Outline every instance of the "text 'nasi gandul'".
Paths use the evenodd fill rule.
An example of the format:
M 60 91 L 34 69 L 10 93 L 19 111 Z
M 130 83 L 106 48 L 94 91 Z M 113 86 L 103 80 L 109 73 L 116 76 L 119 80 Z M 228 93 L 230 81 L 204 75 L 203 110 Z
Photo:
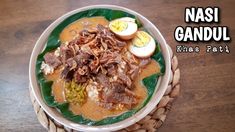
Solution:
M 195 27 L 187 26 L 185 27 L 179 26 L 175 28 L 174 36 L 176 41 L 181 42 L 206 42 L 210 41 L 221 42 L 221 41 L 226 42 L 230 41 L 229 30 L 228 32 L 228 27 L 224 26 L 193 26 Z M 185 22 L 188 23 L 198 23 L 196 24 L 203 23 L 219 23 L 219 8 L 217 7 L 212 8 L 212 7 L 203 8 L 199 7 L 192 7 L 190 8 L 186 8 L 185 11 Z M 207 45 L 206 48 L 206 52 L 214 52 L 212 53 L 219 52 L 224 52 L 229 53 L 229 48 L 226 44 L 226 46 L 219 45 L 221 46 L 213 46 Z M 199 52 L 200 50 L 199 46 L 193 47 L 189 47 L 181 45 L 177 46 L 177 52 Z

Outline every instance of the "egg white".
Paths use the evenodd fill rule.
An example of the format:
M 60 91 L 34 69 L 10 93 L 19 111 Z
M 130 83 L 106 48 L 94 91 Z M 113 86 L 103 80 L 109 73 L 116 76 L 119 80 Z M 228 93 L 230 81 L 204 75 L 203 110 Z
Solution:
M 128 25 L 126 29 L 120 32 L 114 32 L 117 34 L 121 36 L 126 36 L 134 34 L 137 30 L 138 27 L 136 26 L 138 25 L 132 22 L 127 22 Z
M 133 38 L 134 37 L 136 32 L 137 32 L 138 28 L 137 24 L 135 23 L 135 19 L 127 17 L 123 17 L 125 18 L 120 18 L 115 20 L 123 21 L 127 23 L 127 28 L 122 31 L 114 31 L 110 30 L 120 38 L 124 40 L 128 40 Z M 110 22 L 109 27 L 110 27 L 112 22 Z
M 154 39 L 150 36 L 151 37 L 149 43 L 142 47 L 138 47 L 133 44 L 130 44 L 129 49 L 130 52 L 136 56 L 142 58 L 146 58 L 152 55 L 154 52 L 156 48 L 156 44 Z

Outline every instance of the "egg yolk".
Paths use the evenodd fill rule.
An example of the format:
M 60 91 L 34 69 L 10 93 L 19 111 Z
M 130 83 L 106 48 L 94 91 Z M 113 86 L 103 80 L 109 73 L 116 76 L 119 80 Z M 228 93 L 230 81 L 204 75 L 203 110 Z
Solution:
M 143 47 L 149 43 L 151 38 L 150 37 L 146 32 L 142 31 L 138 31 L 135 38 L 133 40 L 133 44 L 138 47 Z
M 112 31 L 116 32 L 120 32 L 126 29 L 127 29 L 128 23 L 124 21 L 116 20 L 112 22 L 111 21 L 110 27 Z

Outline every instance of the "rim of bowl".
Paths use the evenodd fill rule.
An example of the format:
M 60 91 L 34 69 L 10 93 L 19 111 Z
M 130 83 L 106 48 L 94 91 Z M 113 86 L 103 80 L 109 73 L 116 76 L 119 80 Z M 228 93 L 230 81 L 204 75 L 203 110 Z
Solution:
M 36 100 L 45 112 L 56 121 L 61 124 L 71 129 L 82 131 L 113 131 L 121 129 L 129 126 L 137 122 L 143 118 L 151 112 L 159 102 L 160 100 L 163 96 L 166 90 L 168 83 L 170 79 L 170 68 L 171 70 L 170 55 L 168 47 L 167 49 L 167 44 L 164 38 L 158 29 L 146 18 L 140 14 L 130 9 L 124 7 L 113 5 L 89 5 L 91 6 L 87 6 L 73 10 L 65 14 L 58 18 L 51 24 L 46 28 L 37 41 L 33 49 L 30 59 L 29 68 L 29 72 L 30 88 L 31 88 Z M 36 63 L 36 59 L 38 55 L 43 49 L 46 43 L 45 43 L 52 30 L 60 23 L 67 18 L 72 15 L 85 10 L 93 9 L 96 8 L 103 8 L 121 10 L 127 12 L 136 16 L 140 19 L 142 19 L 148 23 L 151 28 L 153 28 L 153 33 L 155 38 L 157 35 L 160 39 L 161 40 L 157 39 L 161 47 L 163 54 L 166 68 L 164 76 L 160 77 L 157 85 L 156 88 L 158 88 L 154 93 L 149 101 L 146 105 L 146 106 L 141 109 L 136 113 L 130 117 L 119 122 L 111 124 L 98 126 L 94 126 L 84 125 L 77 123 L 71 121 L 63 117 L 61 113 L 58 113 L 61 115 L 57 116 L 55 112 L 55 108 L 50 107 L 46 105 L 42 97 L 40 92 L 41 92 L 36 79 L 35 69 Z M 39 88 L 39 93 L 35 90 Z M 43 38 L 45 42 L 41 42 L 43 41 Z

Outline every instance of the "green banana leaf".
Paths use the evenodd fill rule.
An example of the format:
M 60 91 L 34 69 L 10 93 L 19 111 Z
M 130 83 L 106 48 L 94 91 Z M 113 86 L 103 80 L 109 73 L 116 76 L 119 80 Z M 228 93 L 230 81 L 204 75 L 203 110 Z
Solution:
M 165 68 L 164 59 L 160 50 L 160 48 L 159 44 L 157 44 L 157 48 L 153 56 L 152 55 L 152 59 L 156 60 L 160 65 L 161 69 L 161 73 L 157 73 L 143 79 L 143 83 L 147 89 L 148 93 L 148 96 L 140 107 L 130 110 L 129 111 L 118 116 L 110 117 L 108 117 L 99 121 L 95 121 L 88 119 L 87 119 L 81 115 L 74 115 L 69 109 L 69 104 L 67 103 L 57 103 L 51 93 L 52 89 L 51 87 L 53 83 L 54 82 L 48 81 L 46 80 L 40 68 L 43 60 L 43 56 L 48 52 L 55 49 L 60 46 L 60 42 L 59 35 L 64 28 L 68 25 L 77 20 L 84 17 L 103 16 L 108 20 L 110 21 L 118 18 L 125 17 L 130 17 L 135 18 L 139 28 L 140 27 L 142 26 L 140 21 L 133 15 L 119 10 L 103 9 L 98 8 L 100 9 L 92 9 L 80 12 L 73 15 L 69 17 L 62 22 L 53 30 L 48 39 L 45 50 L 40 54 L 38 55 L 36 65 L 36 73 L 37 81 L 40 87 L 42 96 L 46 104 L 51 107 L 57 108 L 62 114 L 67 119 L 80 124 L 92 125 L 96 126 L 99 125 L 103 125 L 115 123 L 123 120 L 131 116 L 137 112 L 146 105 L 151 98 L 155 90 L 155 87 L 157 83 L 158 77 L 164 74 L 165 70 Z

